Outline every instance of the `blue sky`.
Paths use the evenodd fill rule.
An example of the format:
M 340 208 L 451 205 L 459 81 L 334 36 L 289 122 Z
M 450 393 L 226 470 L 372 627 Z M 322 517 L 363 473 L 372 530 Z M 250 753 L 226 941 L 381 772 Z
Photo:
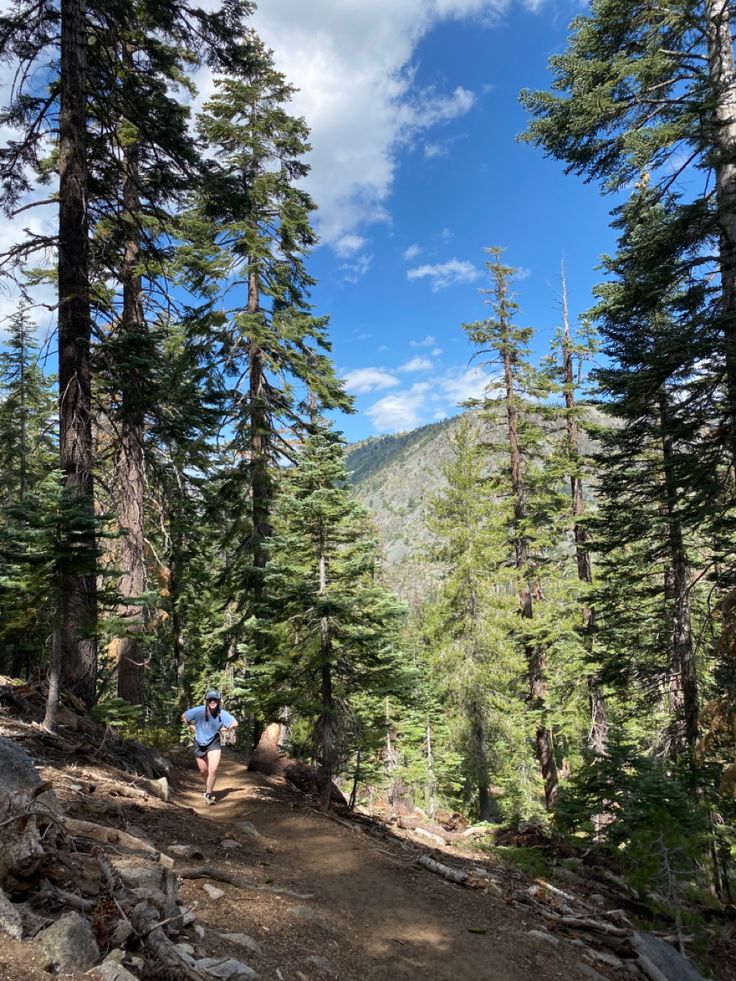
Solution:
M 564 253 L 572 320 L 592 303 L 591 287 L 602 278 L 595 266 L 614 241 L 607 222 L 611 202 L 533 147 L 516 142 L 527 121 L 517 98 L 522 87 L 549 87 L 548 56 L 564 49 L 570 20 L 582 7 L 566 0 L 531 3 L 454 0 L 263 0 L 255 21 L 290 80 L 301 89 L 294 107 L 311 124 L 313 149 L 309 187 L 320 208 L 318 223 L 322 244 L 310 262 L 319 283 L 313 294 L 316 311 L 330 315 L 334 360 L 356 399 L 358 413 L 337 423 L 350 440 L 412 428 L 456 412 L 457 401 L 484 386 L 477 370 L 469 373 L 471 350 L 459 325 L 485 315 L 479 288 L 486 285 L 484 246 L 505 246 L 507 263 L 523 270 L 517 284 L 520 322 L 536 328 L 535 353 L 543 355 L 559 319 L 560 263 Z

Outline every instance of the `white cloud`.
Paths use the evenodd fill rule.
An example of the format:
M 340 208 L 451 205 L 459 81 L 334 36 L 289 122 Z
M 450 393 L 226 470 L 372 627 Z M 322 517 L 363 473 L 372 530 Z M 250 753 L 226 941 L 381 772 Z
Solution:
M 305 184 L 319 205 L 318 228 L 323 241 L 333 245 L 365 223 L 387 219 L 387 201 L 392 190 L 399 148 L 419 134 L 470 111 L 475 95 L 461 85 L 449 94 L 432 90 L 416 91 L 410 66 L 418 44 L 428 32 L 446 20 L 474 18 L 495 19 L 509 7 L 509 0 L 355 0 L 269 0 L 259 6 L 253 21 L 267 44 L 274 49 L 277 65 L 300 91 L 294 96 L 293 111 L 305 117 L 311 129 L 312 150 L 308 159 L 313 169 Z
M 433 363 L 429 359 L 416 356 L 408 361 L 398 369 L 401 372 L 410 373 L 429 370 L 433 368 Z
M 344 382 L 348 391 L 357 394 L 363 394 L 373 391 L 379 391 L 399 385 L 399 379 L 382 369 L 369 367 L 370 368 L 355 369 L 347 373 L 344 378 Z
M 480 271 L 469 261 L 454 258 L 444 263 L 427 264 L 407 270 L 407 278 L 411 280 L 425 278 L 430 278 L 432 291 L 436 292 L 453 285 L 473 282 L 480 275 Z
M 496 379 L 488 374 L 482 366 L 474 366 L 469 368 L 452 371 L 443 377 L 437 380 L 437 386 L 454 406 L 471 398 L 479 398 L 489 391 L 500 379 Z
M 414 348 L 431 347 L 436 344 L 436 339 L 431 335 L 426 335 L 423 339 L 418 341 L 412 340 L 409 342 L 410 346 Z
M 361 250 L 366 243 L 366 239 L 362 236 L 357 234 L 346 234 L 336 242 L 334 247 L 338 256 L 343 257 L 347 257 L 353 255 Z
M 392 432 L 408 430 L 415 428 L 421 423 L 421 411 L 425 404 L 428 392 L 433 388 L 430 383 L 416 383 L 408 390 L 385 396 L 366 410 L 366 414 L 371 419 L 376 430 L 380 432 Z
M 407 247 L 403 253 L 403 257 L 405 261 L 410 261 L 414 259 L 422 252 L 422 248 L 416 243 L 412 243 L 411 245 Z
M 432 357 L 438 357 L 443 354 L 443 349 L 439 347 L 436 347 L 432 349 L 431 354 Z

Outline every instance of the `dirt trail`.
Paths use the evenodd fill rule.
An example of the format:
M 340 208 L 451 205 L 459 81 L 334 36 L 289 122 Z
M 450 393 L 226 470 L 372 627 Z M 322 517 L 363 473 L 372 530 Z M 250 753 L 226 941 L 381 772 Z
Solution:
M 468 978 L 516 981 L 591 978 L 591 971 L 564 942 L 556 946 L 528 934 L 540 923 L 507 906 L 503 899 L 455 886 L 417 867 L 411 854 L 341 826 L 305 805 L 277 782 L 251 773 L 234 757 L 224 754 L 217 786 L 217 802 L 212 808 L 202 802 L 201 785 L 193 768 L 177 770 L 175 802 L 193 810 L 156 809 L 146 830 L 161 849 L 175 842 L 197 844 L 209 864 L 247 877 L 250 882 L 312 895 L 309 900 L 240 889 L 226 883 L 212 882 L 226 894 L 214 902 L 204 889 L 205 879 L 184 880 L 180 895 L 195 910 L 198 922 L 205 927 L 207 949 L 242 957 L 267 981 L 298 981 L 333 976 L 343 979 L 390 979 L 421 978 L 433 981 L 456 981 Z M 260 944 L 263 954 L 243 956 L 243 949 L 217 940 L 213 933 L 245 933 Z M 264 837 L 255 841 L 238 826 L 249 820 Z M 240 842 L 237 848 L 225 849 L 221 842 L 228 839 Z M 322 968 L 309 960 L 315 956 L 329 959 Z

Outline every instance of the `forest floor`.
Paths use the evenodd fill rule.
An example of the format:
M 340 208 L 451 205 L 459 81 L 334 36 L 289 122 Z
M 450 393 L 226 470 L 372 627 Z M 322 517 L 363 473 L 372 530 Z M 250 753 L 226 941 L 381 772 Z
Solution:
M 117 768 L 94 737 L 77 743 L 74 755 L 32 724 L 0 712 L 0 734 L 20 743 L 31 756 L 43 780 L 50 782 L 68 817 L 127 832 L 175 858 L 179 902 L 191 910 L 193 923 L 178 936 L 201 957 L 229 957 L 248 963 L 263 981 L 312 981 L 333 978 L 345 981 L 463 981 L 468 978 L 519 981 L 642 978 L 626 952 L 612 957 L 610 944 L 596 950 L 586 925 L 604 919 L 603 930 L 622 937 L 615 924 L 631 926 L 619 888 L 625 884 L 606 870 L 585 869 L 580 858 L 563 859 L 542 878 L 504 863 L 501 847 L 479 850 L 461 835 L 427 836 L 411 821 L 329 813 L 283 778 L 248 772 L 244 756 L 224 750 L 213 807 L 206 804 L 190 750 L 172 752 L 171 799 L 167 802 L 148 792 L 146 781 Z M 3 936 L 0 945 L 0 981 L 41 981 L 49 976 L 34 943 Z M 736 981 L 736 948 L 727 929 L 710 935 L 710 975 L 718 981 Z M 428 857 L 471 875 L 465 886 L 450 882 L 417 863 Z M 106 977 L 96 970 L 58 976 L 69 980 Z M 163 978 L 148 961 L 139 978 Z M 178 857 L 178 846 L 188 846 L 189 857 Z

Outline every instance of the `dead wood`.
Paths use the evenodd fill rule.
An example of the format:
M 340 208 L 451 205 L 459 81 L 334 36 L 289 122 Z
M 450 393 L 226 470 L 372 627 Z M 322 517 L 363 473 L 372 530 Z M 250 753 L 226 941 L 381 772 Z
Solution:
M 248 762 L 248 771 L 261 773 L 267 776 L 281 776 L 306 793 L 313 794 L 319 793 L 319 782 L 317 769 L 303 761 L 291 758 L 279 746 L 281 727 L 278 723 L 271 723 L 265 729 Z M 334 782 L 331 786 L 330 802 L 347 807 L 347 801 Z
M 302 899 L 310 899 L 314 898 L 313 894 L 303 894 L 288 889 L 275 887 L 254 885 L 241 876 L 208 866 L 200 866 L 176 870 L 176 875 L 184 879 L 203 878 L 208 878 L 228 883 L 244 890 L 262 892 L 278 895 L 284 895 Z
M 160 923 L 158 910 L 146 901 L 135 906 L 130 918 L 131 924 L 146 947 L 157 960 L 176 977 L 181 977 L 194 981 L 210 981 L 212 976 L 197 969 L 190 957 L 177 948 L 167 936 Z
M 433 859 L 429 855 L 423 854 L 417 860 L 417 864 L 438 875 L 450 881 L 460 884 L 468 884 L 471 877 L 469 874 L 461 870 L 450 867 Z
M 65 816 L 62 821 L 71 835 L 91 839 L 104 844 L 119 846 L 130 850 L 142 852 L 159 863 L 164 867 L 173 868 L 174 860 L 139 838 L 121 830 Z
M 40 889 L 34 896 L 32 901 L 33 905 L 46 905 L 50 904 L 55 907 L 70 907 L 84 913 L 90 912 L 97 904 L 97 899 L 86 899 L 52 884 L 49 880 L 43 880 Z

